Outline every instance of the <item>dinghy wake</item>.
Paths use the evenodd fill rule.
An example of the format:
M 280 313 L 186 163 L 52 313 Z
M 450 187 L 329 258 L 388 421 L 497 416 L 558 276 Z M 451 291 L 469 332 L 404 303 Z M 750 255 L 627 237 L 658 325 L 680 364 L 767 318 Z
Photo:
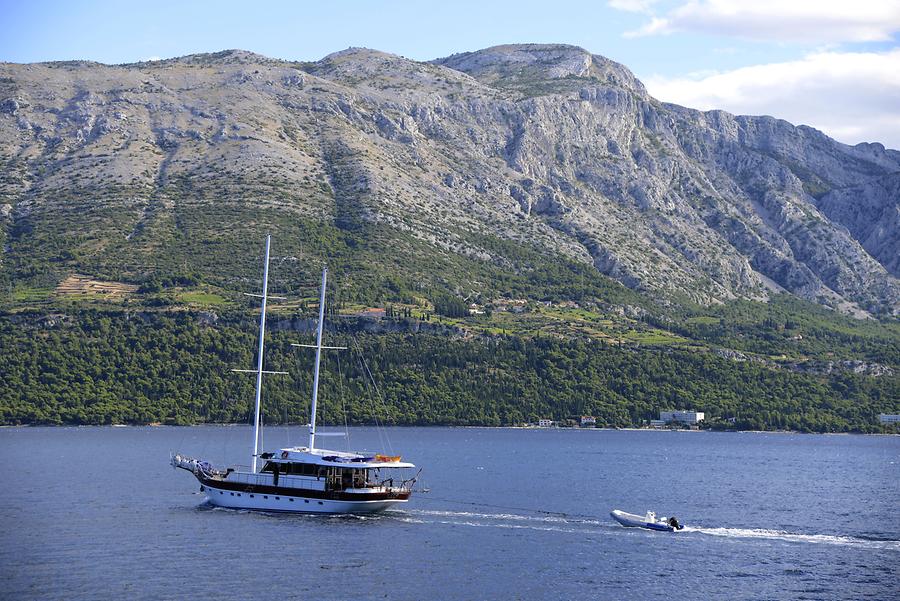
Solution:
M 562 514 L 546 515 L 528 515 L 519 513 L 412 509 L 389 511 L 384 517 L 410 523 L 437 524 L 484 528 L 523 529 L 582 535 L 601 536 L 620 535 L 638 535 L 637 529 L 623 529 L 614 522 L 601 517 Z M 687 536 L 709 536 L 739 540 L 765 540 L 784 543 L 838 545 L 864 549 L 900 552 L 900 539 L 828 534 L 798 533 L 768 529 L 710 527 L 688 525 L 675 538 Z M 653 536 L 657 534 L 644 531 L 645 536 Z
M 711 536 L 744 539 L 763 539 L 796 543 L 822 544 L 848 546 L 871 549 L 900 551 L 900 540 L 896 540 L 884 538 L 823 534 L 793 533 L 779 530 L 736 528 L 706 527 L 697 527 L 685 526 L 684 533 L 697 533 Z

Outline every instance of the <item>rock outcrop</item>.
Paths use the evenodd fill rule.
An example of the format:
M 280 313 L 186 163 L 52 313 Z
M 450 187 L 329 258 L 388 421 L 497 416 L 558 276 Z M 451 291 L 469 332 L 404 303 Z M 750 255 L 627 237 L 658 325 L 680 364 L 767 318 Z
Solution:
M 767 117 L 739 117 L 720 111 L 701 112 L 656 101 L 626 67 L 573 46 L 529 44 L 497 47 L 423 63 L 367 49 L 348 49 L 313 63 L 290 63 L 236 50 L 118 67 L 80 62 L 0 66 L 0 205 L 11 205 L 5 227 L 9 253 L 34 252 L 51 223 L 90 223 L 89 239 L 61 236 L 54 244 L 75 247 L 76 254 L 114 252 L 123 244 L 143 245 L 150 256 L 159 249 L 151 234 L 161 228 L 184 227 L 185 206 L 212 215 L 243 206 L 285 211 L 346 226 L 368 222 L 388 224 L 428 243 L 438 252 L 457 253 L 487 261 L 508 261 L 480 242 L 486 235 L 524 243 L 586 263 L 637 290 L 709 304 L 739 297 L 764 299 L 773 291 L 784 291 L 856 314 L 900 314 L 900 153 L 877 144 L 843 145 L 810 128 Z M 27 211 L 29 227 L 16 222 Z

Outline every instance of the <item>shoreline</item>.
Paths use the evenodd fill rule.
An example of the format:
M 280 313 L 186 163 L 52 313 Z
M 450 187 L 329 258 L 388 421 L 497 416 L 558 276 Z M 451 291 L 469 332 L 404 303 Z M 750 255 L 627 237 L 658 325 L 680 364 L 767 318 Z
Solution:
M 694 433 L 770 434 L 789 435 L 865 436 L 900 436 L 900 432 L 875 432 L 871 433 L 853 432 L 804 432 L 789 430 L 723 430 L 656 428 L 599 428 L 515 426 L 443 425 L 393 425 L 389 426 L 355 425 L 350 428 L 441 428 L 545 431 L 649 432 Z M 177 425 L 156 423 L 154 424 L 106 424 L 102 425 L 90 424 L 36 424 L 0 425 L 0 431 L 21 428 L 109 428 L 174 428 L 219 427 L 230 428 L 245 427 L 252 428 L 251 424 L 235 423 L 204 423 L 184 425 Z M 278 428 L 304 428 L 307 424 L 289 424 L 270 426 Z M 323 426 L 327 428 L 333 428 L 338 426 Z

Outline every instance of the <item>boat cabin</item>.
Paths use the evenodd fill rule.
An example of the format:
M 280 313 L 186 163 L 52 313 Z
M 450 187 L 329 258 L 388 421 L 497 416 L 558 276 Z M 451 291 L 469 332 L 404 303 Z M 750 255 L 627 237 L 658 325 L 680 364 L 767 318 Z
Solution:
M 265 453 L 260 456 L 266 461 L 259 474 L 270 474 L 274 485 L 320 488 L 324 485 L 325 491 L 344 491 L 354 489 L 383 489 L 393 487 L 395 479 L 395 468 L 413 468 L 413 464 L 400 462 L 400 456 L 388 456 L 380 455 L 366 456 L 355 453 L 346 453 L 330 451 L 328 455 L 311 452 L 305 449 L 283 449 L 280 454 Z
M 309 479 L 326 482 L 326 490 L 338 490 L 370 488 L 384 486 L 378 479 L 378 468 L 366 468 L 327 466 L 307 463 L 283 462 L 270 460 L 266 462 L 260 473 L 271 473 L 273 477 L 273 484 L 278 485 L 280 478 L 288 476 L 299 476 Z

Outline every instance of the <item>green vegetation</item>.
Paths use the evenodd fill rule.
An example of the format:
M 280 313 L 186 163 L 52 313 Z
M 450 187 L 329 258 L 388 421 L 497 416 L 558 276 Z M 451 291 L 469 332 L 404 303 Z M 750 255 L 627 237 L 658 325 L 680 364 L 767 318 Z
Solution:
M 503 296 L 544 300 L 585 299 L 591 298 L 645 305 L 647 300 L 587 265 L 559 257 L 536 246 L 464 231 L 457 232 L 466 243 L 489 253 L 496 259 L 486 261 L 440 250 L 412 235 L 388 226 L 367 222 L 363 225 L 352 215 L 339 215 L 334 223 L 301 217 L 290 211 L 219 203 L 212 212 L 208 204 L 186 201 L 177 205 L 172 219 L 178 227 L 146 225 L 127 241 L 120 233 L 134 228 L 139 215 L 134 211 L 102 209 L 88 203 L 76 203 L 73 195 L 70 211 L 81 211 L 78 218 L 91 225 L 89 233 L 67 232 L 62 224 L 76 221 L 75 217 L 35 213 L 15 224 L 10 237 L 11 256 L 0 272 L 0 308 L 15 309 L 26 299 L 6 295 L 12 281 L 21 288 L 50 290 L 71 273 L 83 273 L 99 279 L 137 284 L 145 294 L 173 287 L 210 286 L 224 290 L 247 291 L 247 281 L 257 281 L 263 240 L 266 233 L 274 235 L 272 288 L 293 297 L 315 297 L 315 289 L 299 287 L 297 282 L 316 283 L 323 258 L 327 256 L 337 301 L 370 305 L 391 302 L 409 302 L 418 295 L 458 297 L 457 290 L 466 289 L 471 302 Z
M 254 382 L 229 371 L 253 365 L 255 303 L 239 292 L 257 292 L 262 238 L 269 231 L 275 238 L 271 291 L 293 300 L 272 306 L 272 319 L 310 317 L 315 306 L 321 256 L 330 258 L 329 307 L 344 343 L 354 344 L 349 332 L 363 329 L 351 316 L 373 307 L 385 308 L 386 320 L 355 338 L 374 367 L 384 397 L 378 416 L 389 423 L 510 425 L 543 417 L 560 419 L 585 413 L 611 426 L 633 426 L 655 417 L 660 409 L 689 408 L 706 412 L 713 427 L 878 432 L 877 412 L 900 412 L 900 324 L 895 321 L 860 321 L 786 295 L 767 303 L 740 301 L 714 307 L 661 304 L 602 275 L 591 265 L 568 260 L 538 246 L 464 230 L 451 232 L 471 253 L 445 251 L 405 230 L 364 220 L 353 203 L 338 204 L 332 221 L 305 217 L 287 209 L 253 205 L 191 200 L 192 182 L 173 182 L 176 201 L 170 215 L 114 206 L 108 195 L 128 192 L 75 190 L 52 212 L 33 211 L 9 226 L 6 242 L 11 248 L 0 272 L 0 424 L 188 423 L 246 421 Z M 287 345 L 301 335 L 280 331 L 272 336 L 268 366 L 292 372 L 269 380 L 266 420 L 304 422 L 309 387 L 309 362 Z M 323 388 L 325 421 L 343 423 L 339 400 L 343 397 L 351 420 L 367 424 L 376 416 L 357 358 L 344 357 L 339 379 L 337 358 L 330 358 Z M 119 293 L 62 291 L 56 285 L 75 273 L 122 286 Z M 865 362 L 857 374 L 840 361 Z M 67 222 L 88 224 L 82 230 L 66 229 Z M 480 314 L 468 315 L 473 302 Z
M 18 303 L 39 302 L 49 300 L 52 294 L 52 290 L 48 288 L 19 288 L 13 290 L 10 296 L 11 301 Z
M 214 307 L 222 306 L 227 302 L 225 298 L 217 294 L 213 293 L 197 291 L 193 291 L 189 292 L 184 292 L 178 295 L 180 301 L 187 304 Z
M 671 319 L 660 319 L 649 317 L 647 321 L 688 338 L 767 357 L 796 361 L 815 359 L 823 361 L 844 360 L 870 361 L 900 367 L 900 322 L 888 320 L 877 321 L 853 319 L 818 305 L 785 294 L 774 297 L 769 303 L 746 301 L 735 301 L 724 305 L 676 313 Z
M 602 425 L 633 426 L 655 417 L 660 409 L 689 408 L 706 412 L 710 422 L 721 427 L 815 431 L 879 431 L 877 413 L 900 411 L 900 380 L 896 375 L 873 377 L 843 372 L 825 376 L 776 369 L 754 362 L 733 362 L 708 353 L 674 347 L 620 346 L 597 340 L 539 336 L 530 338 L 504 336 L 464 338 L 428 333 L 361 334 L 352 319 L 337 322 L 329 341 L 350 346 L 354 352 L 329 356 L 324 369 L 322 417 L 325 423 L 343 423 L 343 405 L 352 423 L 369 423 L 375 419 L 394 424 L 511 425 L 544 417 L 559 419 L 582 414 L 596 415 Z M 67 424 L 240 422 L 248 419 L 254 379 L 229 370 L 253 366 L 255 323 L 251 316 L 221 316 L 214 326 L 190 312 L 142 313 L 83 311 L 63 322 L 49 325 L 36 314 L 22 314 L 0 320 L 0 399 L 0 424 Z M 265 397 L 265 421 L 302 423 L 307 417 L 312 357 L 290 347 L 290 342 L 307 340 L 310 335 L 281 330 L 270 337 L 266 360 L 268 369 L 289 371 L 289 375 L 269 377 Z M 380 387 L 377 394 L 367 383 L 360 357 L 366 357 Z

